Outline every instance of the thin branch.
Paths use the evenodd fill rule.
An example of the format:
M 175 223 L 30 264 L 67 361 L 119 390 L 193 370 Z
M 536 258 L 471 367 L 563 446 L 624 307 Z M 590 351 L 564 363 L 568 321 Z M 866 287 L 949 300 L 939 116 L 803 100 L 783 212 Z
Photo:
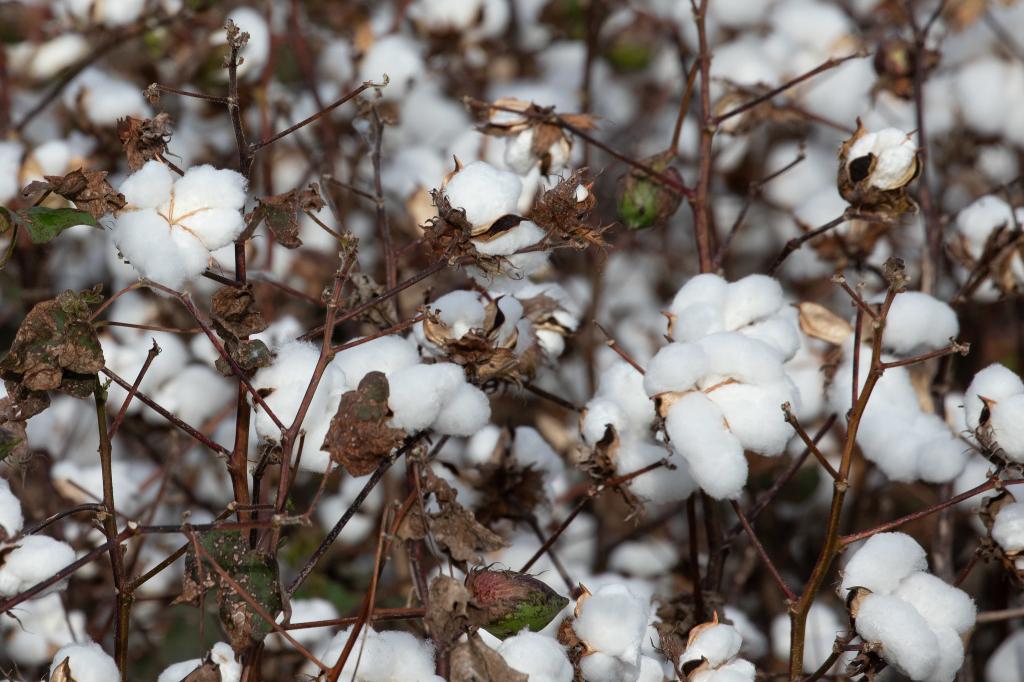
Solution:
M 772 577 L 789 602 L 796 602 L 797 596 L 787 585 L 759 539 L 753 528 L 743 513 L 739 505 L 735 500 L 731 500 L 730 503 L 752 543 L 756 551 L 767 568 Z
M 311 116 L 275 134 L 268 138 L 252 144 L 249 149 L 253 154 L 294 132 L 316 121 L 334 109 L 352 99 L 371 87 L 384 87 L 388 82 L 378 83 L 367 81 L 356 88 Z

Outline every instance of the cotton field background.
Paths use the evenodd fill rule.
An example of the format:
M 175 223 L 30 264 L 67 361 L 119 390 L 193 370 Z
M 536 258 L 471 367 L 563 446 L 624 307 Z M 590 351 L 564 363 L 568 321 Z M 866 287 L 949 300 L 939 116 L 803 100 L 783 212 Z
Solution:
M 0 16 L 0 677 L 10 681 L 717 682 L 848 680 L 1024 682 L 1024 155 L 1024 2 L 984 0 L 2 0 Z

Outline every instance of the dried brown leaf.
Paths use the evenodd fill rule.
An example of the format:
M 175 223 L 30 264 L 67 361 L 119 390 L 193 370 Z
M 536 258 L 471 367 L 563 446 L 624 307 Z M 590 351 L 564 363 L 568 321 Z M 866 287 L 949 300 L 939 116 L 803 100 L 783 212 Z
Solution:
M 250 223 L 254 225 L 261 220 L 265 221 L 278 243 L 290 249 L 296 248 L 302 244 L 299 234 L 299 219 L 301 214 L 307 211 L 316 212 L 326 205 L 320 195 L 318 183 L 311 183 L 306 189 L 294 189 L 286 193 L 258 198 L 258 218 Z
M 161 113 L 151 119 L 147 118 L 140 119 L 129 116 L 118 120 L 117 125 L 118 134 L 127 156 L 129 170 L 135 171 L 141 168 L 146 162 L 163 156 L 167 150 L 167 144 L 171 136 L 169 129 L 170 115 L 166 113 Z
M 824 306 L 813 302 L 803 302 L 796 305 L 799 312 L 799 324 L 802 331 L 809 336 L 836 345 L 843 343 L 853 332 L 852 324 L 837 315 Z
M 381 460 L 403 441 L 405 432 L 387 425 L 392 413 L 388 407 L 389 387 L 384 373 L 375 371 L 367 374 L 360 382 L 357 388 L 344 394 L 321 447 L 352 476 L 362 476 L 372 473 L 379 465 Z
M 445 645 L 449 645 L 458 639 L 469 625 L 469 610 L 472 599 L 470 592 L 460 581 L 440 574 L 432 580 L 428 589 L 429 595 L 427 611 L 424 622 L 433 639 Z
M 251 283 L 244 286 L 225 286 L 214 293 L 212 300 L 212 318 L 215 326 L 223 338 L 231 337 L 240 338 L 264 331 L 268 326 L 263 318 L 254 296 Z
M 63 176 L 45 175 L 45 181 L 33 181 L 22 190 L 25 196 L 47 191 L 60 196 L 72 202 L 79 209 L 88 213 L 97 219 L 105 215 L 119 210 L 125 206 L 124 196 L 115 190 L 106 179 L 108 174 L 104 171 L 78 169 Z

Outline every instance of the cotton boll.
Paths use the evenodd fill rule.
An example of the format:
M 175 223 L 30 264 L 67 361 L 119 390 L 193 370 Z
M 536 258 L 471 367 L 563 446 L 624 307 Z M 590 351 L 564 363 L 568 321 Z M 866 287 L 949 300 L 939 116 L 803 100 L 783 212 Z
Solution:
M 527 674 L 531 682 L 573 682 L 573 669 L 562 646 L 554 638 L 525 630 L 518 634 L 501 642 L 497 650 L 508 665 L 515 670 Z
M 88 54 L 91 48 L 89 41 L 81 33 L 65 32 L 40 44 L 23 42 L 11 45 L 9 55 L 12 73 L 25 74 L 32 80 L 43 81 L 50 79 Z
M 211 648 L 210 657 L 211 661 L 218 666 L 221 678 L 221 682 L 237 682 L 241 679 L 242 665 L 237 661 L 231 646 L 224 642 L 218 642 Z
M 884 659 L 913 680 L 926 680 L 932 675 L 938 664 L 938 641 L 925 620 L 911 605 L 896 597 L 879 594 L 869 594 L 861 601 L 856 619 L 856 631 L 865 641 L 878 643 L 882 646 L 881 654 Z
M 202 659 L 196 658 L 172 664 L 163 670 L 157 678 L 157 682 L 181 682 L 188 677 L 188 675 L 204 664 Z
M 984 407 L 982 397 L 990 400 L 999 401 L 1024 392 L 1024 383 L 1018 375 L 1001 364 L 996 363 L 989 366 L 975 374 L 964 395 L 965 426 L 972 431 L 978 427 Z
M 431 643 L 417 638 L 408 632 L 398 631 L 379 631 L 377 635 L 381 643 L 389 653 L 392 660 L 392 669 L 388 678 L 379 680 L 382 682 L 390 682 L 390 680 L 408 680 L 412 682 L 432 682 L 436 679 L 434 675 L 434 652 Z M 368 678 L 367 682 L 377 682 Z
M 588 682 L 611 682 L 636 681 L 640 672 L 638 664 L 633 664 L 599 651 L 598 651 L 581 658 L 579 665 L 584 678 Z
M 409 340 L 397 335 L 387 335 L 352 347 L 339 352 L 330 364 L 343 375 L 346 390 L 354 390 L 366 374 L 372 371 L 379 371 L 388 375 L 416 365 L 420 360 L 415 344 Z
M 577 636 L 591 648 L 634 666 L 639 664 L 640 650 L 650 614 L 650 605 L 629 589 L 625 584 L 613 583 L 600 588 L 583 601 L 573 627 Z
M 158 208 L 169 200 L 174 182 L 174 176 L 170 168 L 156 160 L 152 160 L 147 162 L 137 171 L 128 176 L 121 184 L 118 191 L 124 195 L 128 208 Z
M 970 448 L 947 430 L 923 441 L 918 450 L 918 470 L 920 479 L 930 483 L 947 483 L 955 479 L 962 473 L 967 462 Z
M 353 77 L 355 72 L 353 61 L 353 47 L 350 41 L 342 39 L 333 39 L 325 43 L 320 51 L 318 62 L 318 72 L 332 79 L 337 83 L 343 85 L 348 84 Z
M 707 395 L 720 409 L 728 425 L 729 431 L 738 438 L 743 448 L 764 455 L 773 456 L 782 452 L 789 439 L 795 434 L 787 421 L 781 407 L 785 402 L 794 403 L 793 386 L 785 381 L 767 386 L 755 386 L 744 384 L 726 384 L 712 391 Z
M 741 654 L 753 659 L 761 659 L 768 653 L 769 641 L 755 623 L 744 612 L 733 606 L 727 605 L 723 609 L 725 617 L 741 635 L 742 641 Z
M 9 483 L 4 479 L 0 478 L 0 537 L 6 535 L 7 538 L 13 537 L 21 530 L 23 523 L 23 516 L 20 502 L 16 496 L 11 492 Z
M 16 142 L 0 141 L 0 203 L 6 203 L 17 194 L 20 188 L 19 173 L 23 151 L 22 145 Z
M 936 667 L 928 678 L 930 682 L 953 682 L 964 662 L 965 654 L 960 634 L 948 627 L 932 627 L 938 644 Z
M 705 659 L 713 669 L 726 663 L 737 656 L 742 644 L 742 639 L 739 633 L 733 626 L 725 624 L 718 624 L 703 628 L 691 642 L 680 658 L 680 664 Z
M 752 323 L 741 330 L 744 335 L 762 342 L 776 350 L 783 361 L 787 361 L 795 356 L 801 346 L 800 332 L 795 320 L 783 315 L 776 314 L 769 318 L 759 322 Z
M 618 359 L 605 368 L 600 377 L 595 398 L 611 400 L 621 412 L 630 431 L 637 434 L 645 433 L 653 422 L 655 415 L 653 402 L 649 399 L 644 386 L 645 376 L 628 363 Z
M 915 572 L 903 579 L 893 594 L 911 605 L 920 613 L 933 629 L 941 627 L 950 628 L 960 635 L 975 625 L 976 607 L 973 599 L 965 592 L 947 583 L 937 576 L 924 572 Z
M 701 339 L 698 343 L 708 357 L 708 374 L 698 385 L 703 389 L 727 379 L 734 379 L 743 383 L 762 385 L 773 384 L 784 380 L 784 373 L 781 359 L 776 351 L 765 343 L 736 332 L 720 332 Z
M 485 426 L 490 418 L 491 411 L 489 401 L 486 395 L 478 387 L 463 382 L 445 402 L 431 428 L 436 432 L 444 435 L 469 437 Z
M 290 604 L 291 608 L 290 623 L 301 623 L 335 619 L 339 617 L 336 607 L 328 600 L 321 598 L 310 598 L 308 599 L 293 599 Z M 312 628 L 302 628 L 288 631 L 290 635 L 297 641 L 309 650 L 314 650 L 319 646 L 327 642 L 332 637 L 332 628 L 328 626 Z M 275 633 L 270 636 L 270 641 L 275 648 L 281 647 L 286 649 L 290 646 L 284 638 Z M 279 617 L 277 622 L 281 622 L 283 617 Z
M 842 622 L 834 609 L 820 602 L 814 602 L 808 614 L 805 635 L 803 661 L 804 668 L 808 670 L 817 670 L 832 654 L 836 636 L 848 627 Z M 788 615 L 780 614 L 771 622 L 771 633 L 772 653 L 775 658 L 782 661 L 789 660 L 790 652 L 791 623 Z
M 992 537 L 1006 552 L 1013 553 L 1024 550 L 1024 502 L 1015 502 L 1002 508 L 996 516 L 992 529 Z
M 608 427 L 612 428 L 617 433 L 622 432 L 628 425 L 625 415 L 616 403 L 609 399 L 597 398 L 587 403 L 581 422 L 581 434 L 585 442 L 590 446 L 594 446 L 605 437 Z
M 522 186 L 520 178 L 513 173 L 500 170 L 483 161 L 476 161 L 459 170 L 448 182 L 444 189 L 444 193 L 452 208 L 460 208 L 465 210 L 467 220 L 475 228 L 486 228 L 502 216 L 515 213 Z
M 439 363 L 430 365 L 415 365 L 393 373 L 388 378 L 390 393 L 387 403 L 394 414 L 390 422 L 393 427 L 412 433 L 428 428 L 438 418 L 443 405 L 450 399 L 465 381 L 462 368 L 452 363 Z M 455 425 L 456 416 L 445 417 Z M 478 400 L 474 397 L 469 400 Z M 479 418 L 478 414 L 473 416 Z
M 883 347 L 899 355 L 911 355 L 944 347 L 959 333 L 959 325 L 956 314 L 948 304 L 922 292 L 907 291 L 900 294 L 895 297 L 886 320 L 883 336 Z
M 687 281 L 675 295 L 669 309 L 669 314 L 673 316 L 672 329 L 674 338 L 681 340 L 695 340 L 710 333 L 723 330 L 725 324 L 723 312 L 728 284 L 724 279 L 715 274 L 705 273 L 696 276 Z
M 70 669 L 71 677 L 76 682 L 109 682 L 120 678 L 120 674 L 113 658 L 104 652 L 103 648 L 97 643 L 90 641 L 68 645 L 58 650 L 54 656 L 50 668 L 51 677 L 56 669 L 66 660 Z
M 720 409 L 702 393 L 690 393 L 685 395 L 670 408 L 665 423 L 665 428 L 674 449 L 688 461 L 693 477 L 702 489 L 716 499 L 735 499 L 740 495 L 747 479 L 747 464 L 740 441 L 725 427 Z
M 429 30 L 442 32 L 446 31 L 459 32 L 466 31 L 477 19 L 482 9 L 483 0 L 418 0 L 409 6 L 408 13 L 411 18 Z
M 477 251 L 485 255 L 500 256 L 510 256 L 514 266 L 522 267 L 516 259 L 527 262 L 538 258 L 546 260 L 547 254 L 539 252 L 515 255 L 519 251 L 535 245 L 541 241 L 546 234 L 544 230 L 531 221 L 523 221 L 513 228 L 505 231 L 495 238 L 486 240 L 482 239 L 474 239 L 473 243 Z M 523 256 L 528 256 L 524 260 Z
M 697 489 L 697 484 L 691 471 L 689 463 L 677 453 L 670 452 L 662 445 L 647 441 L 628 438 L 621 441 L 616 456 L 616 470 L 619 475 L 629 474 L 666 458 L 675 468 L 671 469 L 663 467 L 640 475 L 630 481 L 628 485 L 633 493 L 642 499 L 654 504 L 663 504 L 680 501 L 688 498 Z
M 994 56 L 987 56 L 976 60 L 957 71 L 954 80 L 954 89 L 963 117 L 970 128 L 984 135 L 995 135 L 1000 133 L 1009 110 L 1003 105 L 1002 98 L 1006 88 L 1006 84 L 1012 82 L 1006 62 Z
M 142 88 L 130 82 L 95 68 L 88 68 L 79 75 L 65 91 L 63 100 L 66 107 L 72 110 L 81 109 L 94 125 L 104 127 L 113 127 L 118 120 L 127 116 L 146 118 L 150 116 L 151 112 L 142 94 Z
M 914 411 L 891 409 L 865 410 L 857 435 L 857 442 L 867 459 L 876 464 L 889 480 L 909 482 L 918 479 L 920 451 L 923 442 L 909 426 L 918 415 Z
M 1004 454 L 1010 459 L 1016 462 L 1024 462 L 1024 392 L 1001 399 L 992 406 L 990 422 L 993 435 Z
M 385 74 L 389 79 L 389 85 L 381 89 L 384 100 L 394 101 L 401 100 L 408 92 L 414 80 L 420 77 L 425 71 L 419 43 L 401 34 L 391 34 L 383 37 L 374 42 L 362 59 L 359 66 L 359 80 L 381 83 Z
M 874 534 L 857 550 L 844 567 L 839 596 L 845 598 L 848 590 L 858 587 L 864 587 L 877 594 L 891 594 L 902 580 L 913 573 L 927 570 L 927 562 L 925 552 L 917 542 L 907 534 L 896 532 Z
M 697 344 L 676 342 L 669 344 L 661 348 L 650 361 L 643 376 L 643 385 L 647 395 L 652 397 L 669 391 L 682 391 L 690 389 L 709 371 L 709 359 L 703 348 Z
M 118 216 L 113 229 L 115 244 L 126 259 L 140 274 L 175 289 L 180 287 L 183 282 L 196 276 L 204 270 L 210 254 L 200 242 L 189 234 L 182 235 L 180 239 L 176 239 L 167 222 L 153 208 L 136 211 L 127 211 Z
M 1009 635 L 996 649 L 985 664 L 985 682 L 1024 682 L 1024 630 L 1016 630 Z
M 743 659 L 736 659 L 716 669 L 701 671 L 690 677 L 688 682 L 754 682 L 756 678 L 756 670 L 753 664 Z
M 726 287 L 724 306 L 724 321 L 727 329 L 734 330 L 770 315 L 781 307 L 783 302 L 781 286 L 778 281 L 765 275 L 753 274 L 731 283 Z
M 672 543 L 663 540 L 652 539 L 644 541 L 634 541 L 624 542 L 615 548 L 608 559 L 609 570 L 625 575 L 654 580 L 669 573 L 676 564 L 679 558 L 677 549 Z
M 62 460 L 53 465 L 50 471 L 50 475 L 55 487 L 63 496 L 81 504 L 103 498 L 103 468 L 93 454 L 93 459 L 80 464 L 68 459 Z M 154 472 L 156 466 L 146 461 L 123 459 L 115 459 L 111 466 L 115 506 L 119 512 L 132 516 L 143 508 L 152 498 L 155 488 L 143 492 L 142 485 Z
M 242 62 L 238 66 L 237 71 L 238 75 L 248 78 L 257 77 L 263 69 L 270 55 L 271 41 L 271 35 L 270 28 L 262 14 L 253 8 L 245 7 L 239 7 L 228 14 L 228 19 L 235 23 L 240 30 L 249 34 L 249 38 L 241 52 Z M 218 32 L 214 36 L 215 42 L 222 43 L 226 40 L 226 34 Z
M 244 206 L 246 199 L 246 179 L 239 173 L 229 169 L 219 169 L 207 164 L 190 168 L 174 184 L 175 214 L 181 214 L 213 208 L 226 208 L 238 210 Z
M 186 367 L 163 384 L 159 391 L 151 396 L 155 401 L 186 423 L 194 425 L 201 425 L 211 418 L 232 401 L 237 391 L 229 380 L 208 366 L 192 364 Z M 155 423 L 161 422 L 164 418 L 151 411 L 143 413 Z
M 55 9 L 59 15 L 81 22 L 101 23 L 107 26 L 121 26 L 135 21 L 140 15 L 147 0 L 123 0 L 119 2 L 104 2 L 100 0 L 61 0 Z
M 5 652 L 13 662 L 25 666 L 39 666 L 50 663 L 54 650 L 77 641 L 83 641 L 88 637 L 85 631 L 85 615 L 80 611 L 71 611 L 66 613 L 59 594 L 53 593 L 28 600 L 11 609 L 8 615 L 17 617 L 0 620 L 0 631 L 6 648 Z
M 956 226 L 959 233 L 966 241 L 970 255 L 976 259 L 981 257 L 986 243 L 992 233 L 1001 227 L 1012 227 L 1014 223 L 1011 207 L 1001 197 L 991 194 L 979 198 L 959 212 L 956 217 Z
M 12 543 L 8 543 L 0 548 L 4 552 L 3 560 L 0 564 L 0 595 L 13 596 L 52 576 L 56 571 L 72 563 L 75 559 L 74 550 L 67 544 L 44 535 L 28 535 Z M 43 594 L 64 588 L 62 582 L 45 590 Z

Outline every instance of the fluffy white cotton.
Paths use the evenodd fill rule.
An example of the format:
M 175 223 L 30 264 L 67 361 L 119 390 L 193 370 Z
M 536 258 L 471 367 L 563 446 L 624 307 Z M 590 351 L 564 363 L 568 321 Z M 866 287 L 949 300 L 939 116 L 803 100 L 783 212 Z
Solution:
M 804 668 L 808 670 L 817 670 L 832 654 L 836 635 L 848 628 L 848 623 L 842 622 L 834 609 L 820 601 L 815 601 L 809 610 L 805 634 L 803 661 Z M 790 655 L 791 622 L 788 614 L 779 614 L 771 623 L 771 643 L 773 656 L 782 661 L 788 660 Z
M 188 675 L 202 665 L 202 659 L 196 658 L 172 664 L 166 668 L 158 675 L 157 682 L 181 682 L 188 677 Z
M 562 646 L 552 637 L 524 630 L 518 634 L 501 642 L 497 650 L 510 667 L 529 676 L 530 682 L 573 682 L 573 669 Z
M 986 243 L 993 232 L 1000 228 L 1012 228 L 1014 224 L 1012 209 L 1003 199 L 996 195 L 991 194 L 980 197 L 957 214 L 955 223 L 957 230 L 964 239 L 971 256 L 976 259 L 981 257 Z
M 720 410 L 705 394 L 696 392 L 684 395 L 669 409 L 665 422 L 665 429 L 673 448 L 688 462 L 692 475 L 702 489 L 716 499 L 735 499 L 740 495 L 747 479 L 748 466 L 740 442 L 726 427 Z
M 115 244 L 124 256 L 140 274 L 177 289 L 182 283 L 199 275 L 206 267 L 210 259 L 210 253 L 230 244 L 244 230 L 244 221 L 241 211 L 245 202 L 245 179 L 235 171 L 214 168 L 208 165 L 191 168 L 179 180 L 174 180 L 167 168 L 157 161 L 150 161 L 122 184 L 120 191 L 125 194 L 128 205 L 118 215 L 113 227 Z
M 656 504 L 663 504 L 686 499 L 698 488 L 688 461 L 678 454 L 666 449 L 663 444 L 629 438 L 625 438 L 620 442 L 616 457 L 616 471 L 620 476 L 634 472 L 667 458 L 675 468 L 662 467 L 640 475 L 629 482 L 630 490 L 643 500 Z
M 725 292 L 724 311 L 724 321 L 727 329 L 737 329 L 776 312 L 783 304 L 782 288 L 778 281 L 765 275 L 752 274 L 728 285 Z
M 0 633 L 11 661 L 24 666 L 41 666 L 50 662 L 54 651 L 63 646 L 87 639 L 85 628 L 85 615 L 80 611 L 70 611 L 66 613 L 59 594 L 53 593 L 31 599 L 13 608 L 9 613 L 17 618 L 5 618 L 0 621 Z
M 59 0 L 59 5 L 55 8 L 57 12 L 80 22 L 103 24 L 107 26 L 121 26 L 133 22 L 140 16 L 147 0 L 121 0 L 114 2 L 99 0 Z
M 976 373 L 964 395 L 965 426 L 972 431 L 978 427 L 984 407 L 983 398 L 995 401 L 999 401 L 1024 392 L 1024 383 L 1018 375 L 1001 364 L 995 363 Z
M 487 424 L 491 414 L 490 403 L 486 395 L 477 387 L 467 383 L 461 383 L 445 402 L 432 425 L 433 430 L 443 435 L 469 437 Z
M 875 156 L 874 166 L 868 179 L 869 184 L 873 187 L 883 190 L 895 189 L 907 183 L 916 163 L 916 145 L 909 134 L 894 128 L 887 128 L 877 132 L 864 134 L 850 147 L 847 158 L 849 162 L 870 154 Z
M 938 646 L 936 666 L 929 679 L 930 682 L 953 682 L 964 662 L 965 654 L 963 646 L 963 641 L 959 633 L 948 627 L 937 627 L 933 626 L 933 633 L 936 638 Z
M 262 13 L 254 8 L 246 7 L 238 7 L 229 14 L 227 18 L 232 21 L 243 31 L 249 34 L 249 39 L 241 52 L 242 62 L 238 67 L 238 75 L 246 77 L 257 77 L 263 69 L 269 57 L 271 45 L 271 37 L 270 28 Z M 219 31 L 212 37 L 218 42 L 222 43 L 226 41 L 225 32 Z
M 424 73 L 424 65 L 419 43 L 401 34 L 394 34 L 385 36 L 374 42 L 362 59 L 359 66 L 359 80 L 381 83 L 385 75 L 390 79 L 387 87 L 382 88 L 383 97 L 388 100 L 401 100 L 409 91 L 414 81 Z
M 601 588 L 584 600 L 573 626 L 576 635 L 590 647 L 607 655 L 634 666 L 639 664 L 640 651 L 650 615 L 650 604 L 635 594 L 624 583 L 612 583 Z
M 620 412 L 629 431 L 638 435 L 646 433 L 655 416 L 654 407 L 645 389 L 645 376 L 628 363 L 617 359 L 601 373 L 594 401 L 607 400 L 614 404 Z M 600 430 L 603 434 L 603 425 Z
M 52 576 L 54 572 L 72 563 L 75 559 L 75 551 L 67 544 L 45 535 L 28 535 L 12 543 L 8 543 L 0 547 L 4 553 L 0 568 L 0 595 L 13 596 Z M 61 582 L 46 591 L 53 591 L 62 587 Z
M 238 682 L 241 678 L 242 665 L 236 660 L 233 650 L 226 642 L 218 642 L 212 648 L 208 656 L 210 661 L 218 666 L 219 682 Z M 179 682 L 202 665 L 204 659 L 197 658 L 173 664 L 164 669 L 158 678 L 156 682 Z M 298 640 L 302 641 L 297 634 L 305 631 L 299 630 L 290 633 Z
M 680 658 L 681 663 L 706 659 L 712 668 L 718 668 L 738 655 L 742 643 L 742 639 L 738 631 L 733 626 L 725 624 L 717 624 L 702 629 L 689 645 Z
M 960 635 L 975 625 L 976 607 L 972 598 L 964 591 L 947 583 L 937 576 L 922 571 L 913 573 L 902 580 L 898 587 L 892 594 L 910 604 L 920 613 L 933 629 L 941 627 L 950 628 Z
M 478 19 L 483 5 L 483 0 L 416 0 L 408 9 L 410 18 L 420 23 L 429 30 L 436 31 L 465 31 Z
M 523 221 L 513 228 L 505 231 L 493 239 L 474 239 L 473 243 L 477 251 L 485 255 L 500 256 L 512 256 L 511 260 L 513 265 L 520 266 L 520 262 L 527 263 L 532 260 L 540 259 L 545 260 L 547 255 L 541 252 L 514 255 L 520 251 L 536 244 L 546 235 L 545 231 L 531 221 Z
M 996 517 L 992 529 L 992 537 L 1006 552 L 1011 553 L 1021 552 L 1024 548 L 1024 503 L 1016 502 L 1002 507 Z
M 1024 392 L 1001 399 L 992 406 L 990 422 L 993 435 L 1003 452 L 1008 458 L 1016 462 L 1024 461 Z
M 926 680 L 937 668 L 938 641 L 925 619 L 910 605 L 897 597 L 880 594 L 869 594 L 861 601 L 855 624 L 857 633 L 866 641 L 880 644 L 882 657 L 913 680 Z
M 388 375 L 418 364 L 420 360 L 415 344 L 398 335 L 388 335 L 352 347 L 339 352 L 331 362 L 331 366 L 342 374 L 345 390 L 354 390 L 366 374 L 372 371 L 379 371 Z
M 290 601 L 291 611 L 290 623 L 301 623 L 335 619 L 339 617 L 336 607 L 329 600 L 314 597 L 306 599 L 295 599 Z M 329 625 L 323 627 L 294 629 L 289 631 L 290 635 L 308 649 L 312 650 L 327 642 L 332 637 L 332 629 Z M 287 648 L 291 646 L 284 638 L 277 634 L 271 634 L 271 640 L 275 646 Z M 279 617 L 277 622 L 281 622 L 283 617 Z
M 16 496 L 12 493 L 9 483 L 4 479 L 0 478 L 0 536 L 4 536 L 10 538 L 17 534 L 21 529 L 23 524 L 23 516 L 20 502 Z
M 476 161 L 459 170 L 448 182 L 443 191 L 452 208 L 460 208 L 465 210 L 466 218 L 474 229 L 485 229 L 502 216 L 516 213 L 518 199 L 522 189 L 522 183 L 519 177 L 511 172 L 500 170 L 483 161 Z
M 38 45 L 27 41 L 11 45 L 9 54 L 12 72 L 23 74 L 34 80 L 42 81 L 51 78 L 84 57 L 90 50 L 90 43 L 81 33 L 64 32 Z
M 95 126 L 110 127 L 116 125 L 117 120 L 129 116 L 143 118 L 151 116 L 151 111 L 142 94 L 143 87 L 96 68 L 86 68 L 63 93 L 63 99 L 65 106 L 74 111 L 81 110 Z
M 782 381 L 785 375 L 781 358 L 774 349 L 762 342 L 740 333 L 732 332 L 720 332 L 703 338 L 698 342 L 708 358 L 708 373 L 700 383 L 702 389 L 719 383 L 724 380 L 730 379 L 749 384 L 767 385 Z
M 596 651 L 580 659 L 580 669 L 586 682 L 619 682 L 623 680 L 637 680 L 640 672 L 639 665 L 627 662 L 600 651 Z
M 95 642 L 89 641 L 81 643 L 67 645 L 57 651 L 50 666 L 50 676 L 67 659 L 71 677 L 77 682 L 109 682 L 120 679 L 120 674 L 113 658 L 104 652 L 103 648 Z
M 6 203 L 18 193 L 20 188 L 19 174 L 23 149 L 22 145 L 16 142 L 0 141 L 0 204 Z
M 866 458 L 878 465 L 880 470 L 891 480 L 908 482 L 918 480 L 939 483 L 949 482 L 962 472 L 970 449 L 956 437 L 940 417 L 914 409 L 909 409 L 883 404 L 879 409 L 866 410 L 856 439 Z
M 768 456 L 780 454 L 794 433 L 781 408 L 787 402 L 793 404 L 797 401 L 792 384 L 788 380 L 764 386 L 757 386 L 745 384 L 727 384 L 715 389 L 706 395 L 719 407 L 731 433 L 737 437 L 744 449 Z
M 844 599 L 848 591 L 855 587 L 864 587 L 877 594 L 890 594 L 895 590 L 901 581 L 912 573 L 927 570 L 927 559 L 923 548 L 910 536 L 900 532 L 878 533 L 867 539 L 864 543 L 853 555 L 844 567 L 839 596 Z
M 156 491 L 155 485 L 143 490 L 143 483 L 150 479 L 156 468 L 154 464 L 143 460 L 118 458 L 112 462 L 111 473 L 113 484 L 115 507 L 120 513 L 133 516 L 149 503 Z M 92 502 L 103 497 L 103 469 L 94 453 L 93 457 L 87 460 L 81 461 L 66 459 L 58 462 L 51 467 L 50 475 L 54 485 L 62 496 L 78 503 Z
M 1016 630 L 1009 635 L 996 649 L 985 664 L 985 682 L 1021 682 L 1024 678 L 1024 630 Z
M 956 314 L 948 304 L 924 293 L 913 291 L 907 291 L 896 296 L 892 303 L 883 334 L 883 346 L 888 350 L 899 355 L 912 355 L 944 347 L 959 334 L 959 325 Z
M 207 365 L 192 364 L 182 369 L 168 380 L 150 397 L 184 422 L 198 427 L 222 410 L 236 395 L 236 389 L 228 379 Z M 163 418 L 152 411 L 145 411 L 145 415 L 156 423 Z
M 716 669 L 701 671 L 689 677 L 689 682 L 753 682 L 756 678 L 756 670 L 754 665 L 745 659 L 736 659 Z
M 439 416 L 442 407 L 448 403 L 466 380 L 461 367 L 452 363 L 438 363 L 429 365 L 423 364 L 417 365 L 395 372 L 388 377 L 390 392 L 388 404 L 393 413 L 391 424 L 396 428 L 413 433 L 429 427 Z
M 674 391 L 684 391 L 692 388 L 700 378 L 709 372 L 709 359 L 702 346 L 691 343 L 670 343 L 659 350 L 648 364 L 643 377 L 643 386 L 648 395 L 652 397 L 665 392 Z
M 342 670 L 340 679 L 353 682 L 444 682 L 434 674 L 434 651 L 430 643 L 416 638 L 411 633 L 396 631 L 376 631 L 368 626 L 361 631 L 356 646 L 362 655 L 350 657 Z M 337 660 L 340 655 L 351 632 L 351 627 L 338 633 L 326 646 L 315 652 L 321 660 Z
M 626 418 L 621 409 L 612 399 L 596 398 L 588 402 L 582 416 L 581 427 L 581 435 L 587 444 L 593 446 L 604 438 L 609 427 L 616 433 L 622 433 L 628 425 Z
M 430 310 L 436 311 L 441 322 L 447 327 L 452 339 L 459 339 L 472 329 L 479 329 L 483 326 L 486 314 L 486 310 L 484 302 L 476 292 L 465 290 L 455 290 L 439 298 L 428 306 Z M 422 323 L 418 323 L 416 327 L 418 338 L 422 333 Z

